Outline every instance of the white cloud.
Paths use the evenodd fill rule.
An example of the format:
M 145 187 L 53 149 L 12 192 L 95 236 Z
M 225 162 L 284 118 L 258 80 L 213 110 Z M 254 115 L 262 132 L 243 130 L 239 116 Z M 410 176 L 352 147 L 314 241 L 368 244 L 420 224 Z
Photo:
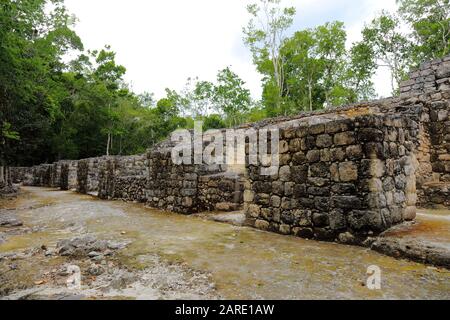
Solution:
M 242 27 L 246 25 L 248 17 L 245 7 L 249 0 L 161 0 L 157 1 L 139 0 L 66 0 L 67 8 L 79 18 L 76 30 L 85 43 L 86 49 L 98 49 L 109 43 L 117 54 L 117 61 L 127 67 L 127 80 L 133 85 L 133 89 L 138 92 L 148 91 L 155 92 L 157 98 L 163 97 L 166 86 L 180 91 L 188 77 L 197 76 L 206 80 L 214 80 L 218 70 L 230 65 L 247 83 L 254 97 L 259 97 L 261 93 L 260 76 L 252 65 L 251 56 L 242 41 Z M 392 8 L 396 0 L 377 1 L 373 0 L 351 1 L 363 9 L 355 20 L 349 12 L 353 10 L 346 0 L 339 6 L 340 1 L 328 0 L 295 0 L 290 2 L 300 10 L 296 21 L 303 19 L 302 12 L 315 12 L 317 16 L 307 16 L 312 25 L 316 19 L 318 24 L 323 22 L 320 13 L 328 7 L 335 8 L 328 20 L 332 20 L 334 14 L 346 23 L 350 40 L 357 40 L 364 21 L 368 21 L 376 12 L 383 8 Z M 377 86 L 381 94 L 386 95 L 384 86 L 386 82 L 380 77 Z M 350 21 L 340 18 L 350 17 Z
M 241 0 L 225 1 L 200 0 L 190 1 L 165 0 L 161 1 L 135 0 L 122 1 L 100 0 L 66 0 L 67 8 L 79 18 L 76 29 L 88 49 L 100 48 L 105 44 L 110 44 L 117 53 L 117 61 L 127 67 L 127 80 L 131 82 L 136 92 L 153 91 L 159 97 L 163 96 L 165 87 L 179 89 L 183 87 L 187 78 L 191 76 L 198 76 L 203 79 L 214 80 L 217 71 L 229 65 L 246 80 L 253 92 L 258 91 L 260 86 L 260 78 L 251 64 L 251 58 L 247 51 L 235 49 L 241 45 L 241 29 L 246 20 L 246 10 Z

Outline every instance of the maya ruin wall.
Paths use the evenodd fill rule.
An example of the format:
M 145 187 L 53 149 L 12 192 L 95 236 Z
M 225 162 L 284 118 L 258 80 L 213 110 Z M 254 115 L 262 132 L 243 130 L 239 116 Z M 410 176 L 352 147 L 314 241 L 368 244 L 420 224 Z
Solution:
M 226 211 L 244 209 L 249 225 L 265 230 L 309 238 L 358 243 L 370 234 L 377 234 L 396 224 L 415 218 L 416 207 L 450 207 L 450 56 L 425 63 L 400 85 L 400 96 L 311 113 L 303 113 L 297 116 L 276 118 L 245 125 L 240 128 L 258 130 L 271 127 L 279 129 L 280 167 L 274 176 L 264 176 L 259 173 L 264 164 L 248 165 L 238 170 L 224 165 L 181 165 L 173 163 L 171 156 L 173 143 L 166 141 L 156 146 L 143 155 L 102 157 L 72 161 L 68 160 L 26 168 L 2 168 L 3 182 L 59 188 L 97 195 L 103 199 L 121 199 L 146 203 L 151 207 L 187 214 L 211 210 Z

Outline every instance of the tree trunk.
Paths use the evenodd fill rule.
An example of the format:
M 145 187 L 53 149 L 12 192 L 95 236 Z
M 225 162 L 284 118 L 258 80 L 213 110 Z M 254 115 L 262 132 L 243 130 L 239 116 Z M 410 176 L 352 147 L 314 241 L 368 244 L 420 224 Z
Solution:
M 3 187 L 6 183 L 5 184 L 4 173 L 4 167 L 2 164 L 0 167 L 0 187 Z
M 275 50 L 273 48 L 272 53 L 272 61 L 274 69 L 274 77 L 277 88 L 277 98 L 276 105 L 277 109 L 280 109 L 281 98 L 283 93 L 283 84 L 281 76 L 280 66 L 280 62 L 276 56 Z
M 114 153 L 113 150 L 113 136 L 111 133 L 110 146 L 110 153 L 113 154 Z
M 309 99 L 310 111 L 313 111 L 312 100 L 312 89 L 310 84 L 308 89 L 309 91 Z
M 112 134 L 108 133 L 108 138 L 107 142 L 106 155 L 109 156 L 110 151 L 110 147 L 111 135 Z

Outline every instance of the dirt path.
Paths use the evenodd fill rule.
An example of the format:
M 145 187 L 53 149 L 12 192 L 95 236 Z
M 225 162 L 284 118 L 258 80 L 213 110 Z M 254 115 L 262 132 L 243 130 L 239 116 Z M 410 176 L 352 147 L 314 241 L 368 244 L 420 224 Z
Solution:
M 420 264 L 391 258 L 363 248 L 304 240 L 206 220 L 201 217 L 188 217 L 145 208 L 141 205 L 114 201 L 104 201 L 88 196 L 42 188 L 25 188 L 16 201 L 0 203 L 0 207 L 9 208 L 23 222 L 23 226 L 0 227 L 0 297 L 14 299 L 24 298 L 137 299 L 222 299 L 371 299 L 390 298 L 411 299 L 450 299 L 450 274 L 448 270 L 430 267 Z M 366 286 L 367 268 L 374 265 L 381 269 L 381 290 L 369 290 Z M 76 265 L 81 269 L 81 288 L 69 290 L 67 286 L 67 267 Z M 66 241 L 77 237 L 81 238 L 74 242 Z M 100 243 L 103 247 L 96 251 Z

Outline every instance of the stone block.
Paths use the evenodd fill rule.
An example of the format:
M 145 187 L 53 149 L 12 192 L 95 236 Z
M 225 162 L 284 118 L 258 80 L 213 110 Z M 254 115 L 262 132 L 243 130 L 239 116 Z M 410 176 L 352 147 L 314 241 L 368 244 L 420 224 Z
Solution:
M 334 144 L 337 146 L 341 146 L 350 145 L 355 143 L 355 136 L 354 132 L 342 132 L 344 133 L 339 133 L 335 134 L 334 139 Z
M 339 164 L 339 177 L 340 181 L 345 182 L 356 181 L 358 178 L 358 169 L 357 165 L 353 162 L 345 162 Z
M 316 137 L 316 146 L 319 148 L 327 148 L 333 145 L 333 140 L 331 136 L 327 134 L 323 134 Z

